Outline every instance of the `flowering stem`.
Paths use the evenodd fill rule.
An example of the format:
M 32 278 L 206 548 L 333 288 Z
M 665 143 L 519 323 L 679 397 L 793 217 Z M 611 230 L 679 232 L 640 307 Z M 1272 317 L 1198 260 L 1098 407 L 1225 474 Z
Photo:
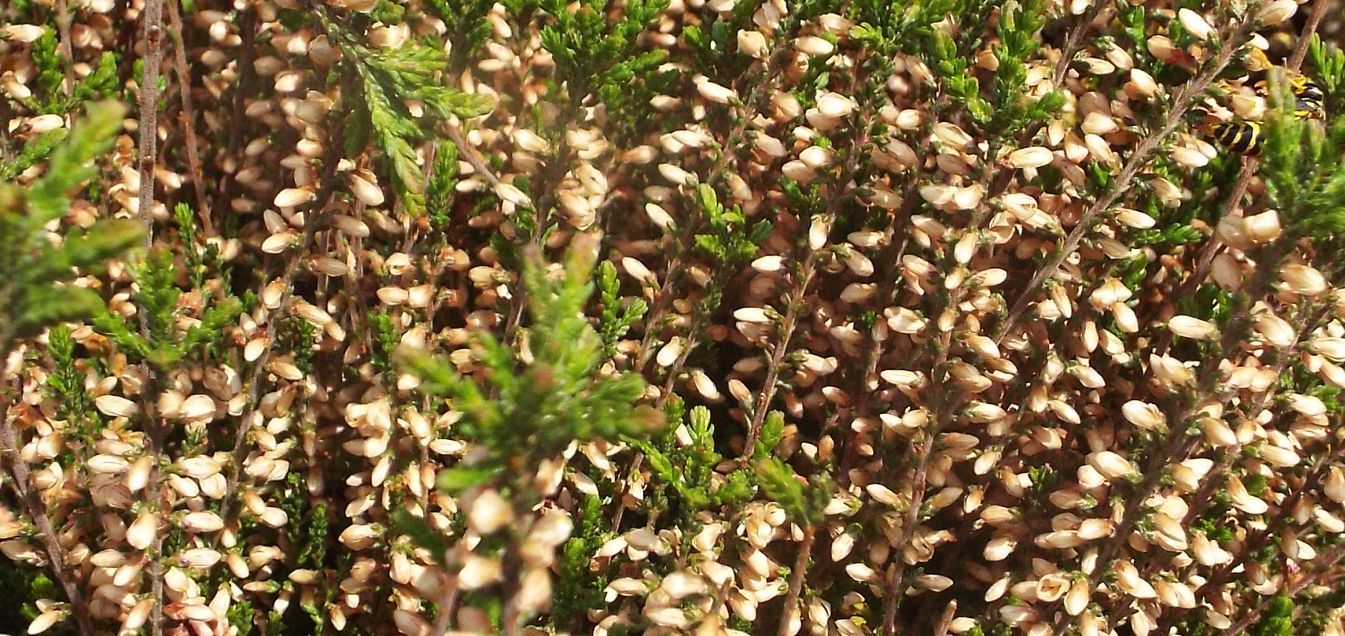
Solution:
M 260 414 L 262 381 L 273 353 L 280 320 L 294 294 L 294 280 L 306 259 L 297 256 L 288 261 L 281 278 L 281 295 L 274 315 L 268 317 L 265 336 L 266 346 L 253 365 L 248 384 L 248 408 L 238 420 L 224 495 L 221 499 L 220 516 L 228 525 L 246 457 L 246 443 L 254 421 Z M 328 149 L 323 161 L 323 171 L 320 181 L 322 185 L 303 215 L 306 226 L 296 249 L 301 251 L 307 248 L 323 225 L 323 211 L 335 191 L 337 168 L 340 160 L 342 132 L 339 127 L 330 133 Z
M 1160 130 L 1144 138 L 1135 149 L 1107 193 L 1096 201 L 1084 212 L 1053 257 L 1039 268 L 1017 298 L 996 330 L 995 341 L 999 344 L 1017 324 L 1038 290 L 1078 248 L 1083 238 L 1097 218 L 1119 200 L 1129 189 L 1133 180 L 1152 154 L 1184 120 L 1184 115 L 1230 62 L 1232 56 L 1246 38 L 1255 22 L 1251 17 L 1244 19 L 1236 26 L 1211 64 L 1203 72 L 1177 91 L 1173 104 Z
M 70 602 L 72 613 L 83 636 L 91 636 L 95 633 L 87 603 L 77 585 L 66 561 L 65 551 L 60 544 L 41 495 L 33 486 L 27 464 L 21 455 L 17 441 L 17 434 L 7 413 L 0 412 L 0 451 L 9 461 L 11 479 L 34 525 L 41 536 L 52 573 Z M 7 358 L 7 354 L 0 355 L 0 359 Z

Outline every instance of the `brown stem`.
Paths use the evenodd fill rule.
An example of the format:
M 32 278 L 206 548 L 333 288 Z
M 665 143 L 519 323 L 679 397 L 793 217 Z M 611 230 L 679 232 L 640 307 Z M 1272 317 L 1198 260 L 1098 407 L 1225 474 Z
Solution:
M 204 174 L 200 156 L 198 141 L 194 126 L 196 121 L 193 101 L 191 95 L 191 74 L 187 59 L 179 4 L 182 0 L 168 0 L 167 10 L 171 32 L 170 35 L 174 42 L 174 72 L 177 77 L 181 104 L 180 123 L 184 132 L 186 154 L 197 205 L 197 214 L 200 219 L 206 236 L 214 236 L 213 221 L 211 211 L 206 198 L 204 183 Z
M 804 536 L 797 548 L 796 560 L 790 574 L 789 588 L 784 601 L 784 612 L 777 631 L 777 636 L 789 636 L 793 633 L 790 629 L 790 619 L 796 611 L 802 617 L 802 608 L 797 606 L 810 559 L 816 532 L 814 525 L 810 524 L 803 529 Z
M 68 0 L 55 0 L 56 19 L 60 41 L 58 47 L 59 52 L 65 59 L 63 66 L 64 77 L 63 84 L 67 96 L 73 96 L 74 90 L 74 63 L 73 44 L 70 32 L 72 21 L 68 6 Z M 73 119 L 75 111 L 72 111 L 71 115 Z
M 139 89 L 139 145 L 138 166 L 140 182 L 138 216 L 144 230 L 144 246 L 147 252 L 152 248 L 153 240 L 157 152 L 159 83 L 160 78 L 163 13 L 163 0 L 146 0 L 142 13 L 144 57 Z M 158 465 L 163 456 L 163 424 L 155 419 L 153 409 L 151 390 L 145 396 L 148 451 L 154 462 L 146 487 L 150 505 L 156 508 L 161 507 Z M 149 571 L 153 603 L 150 619 L 150 628 L 152 636 L 160 636 L 163 632 L 163 590 L 162 549 L 163 533 L 157 534 L 149 554 Z M 147 339 L 151 336 L 148 320 L 148 312 L 141 310 L 138 315 L 141 335 Z M 144 366 L 151 388 L 155 383 L 153 370 L 147 361 Z
M 1313 10 L 1309 17 L 1291 54 L 1286 63 L 1286 68 L 1291 71 L 1298 72 L 1306 56 L 1309 45 L 1321 22 L 1328 6 L 1335 3 L 1324 0 L 1314 0 Z
M 1224 41 L 1224 46 L 1207 69 L 1178 90 L 1162 127 L 1156 132 L 1145 137 L 1135 149 L 1118 175 L 1110 191 L 1086 210 L 1052 258 L 1037 270 L 997 328 L 995 338 L 996 342 L 1002 342 L 1004 338 L 1015 326 L 1030 304 L 1036 292 L 1078 248 L 1084 236 L 1097 218 L 1114 204 L 1129 190 L 1131 183 L 1152 154 L 1183 121 L 1183 116 L 1227 65 L 1255 23 L 1249 18 L 1242 21 Z
M 157 152 L 158 107 L 162 32 L 162 0 L 146 0 L 142 14 L 144 51 L 142 74 L 139 89 L 139 155 L 138 164 L 140 185 L 138 215 L 145 231 L 144 246 L 148 250 L 153 244 L 153 217 Z M 145 319 L 142 313 L 142 326 Z
M 448 136 L 458 149 L 460 156 L 472 166 L 476 174 L 487 181 L 492 187 L 501 184 L 499 177 L 493 172 L 477 150 L 466 139 L 459 127 L 450 122 L 445 124 Z
M 952 331 L 945 331 L 940 335 L 931 372 L 931 385 L 928 393 L 932 414 L 918 453 L 916 468 L 912 483 L 910 501 L 905 512 L 900 538 L 895 544 L 894 563 L 890 571 L 887 590 L 884 600 L 884 634 L 894 634 L 898 609 L 905 589 L 906 564 L 901 555 L 901 551 L 913 538 L 918 523 L 928 481 L 928 471 L 936 440 L 944 422 L 951 417 L 952 400 L 945 394 L 948 380 L 948 351 L 951 344 Z
M 66 556 L 48 516 L 47 507 L 40 494 L 32 485 L 28 468 L 20 453 L 15 428 L 6 413 L 0 412 L 0 450 L 8 460 L 11 477 L 29 516 L 42 538 L 52 574 L 60 585 L 71 604 L 71 611 L 83 636 L 92 636 L 95 632 L 87 603 L 75 582 L 75 578 L 66 561 Z

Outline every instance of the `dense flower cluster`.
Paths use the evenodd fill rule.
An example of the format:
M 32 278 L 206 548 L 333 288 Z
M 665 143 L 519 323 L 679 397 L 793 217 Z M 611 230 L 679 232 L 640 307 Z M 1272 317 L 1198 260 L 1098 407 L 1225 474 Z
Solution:
M 1345 403 L 1345 162 L 1345 54 L 1317 34 L 1336 27 L 1335 1 L 983 0 L 13 0 L 0 6 L 0 346 L 3 357 L 0 500 L 0 628 L 92 634 L 471 633 L 1082 634 L 1345 633 Z

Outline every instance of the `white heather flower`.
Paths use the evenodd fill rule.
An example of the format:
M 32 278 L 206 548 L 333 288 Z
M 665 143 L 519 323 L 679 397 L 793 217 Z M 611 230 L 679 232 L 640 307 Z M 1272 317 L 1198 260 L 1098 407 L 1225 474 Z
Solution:
M 95 407 L 104 414 L 113 417 L 132 417 L 139 413 L 139 407 L 132 401 L 121 396 L 109 395 L 104 395 L 95 399 Z
M 512 521 L 513 517 L 513 508 L 494 488 L 483 492 L 474 499 L 468 511 L 468 524 L 472 531 L 484 536 L 495 532 Z
M 834 45 L 829 41 L 823 38 L 815 36 L 805 36 L 794 41 L 795 48 L 806 55 L 815 56 L 821 56 L 830 55 L 835 49 Z
M 517 187 L 507 183 L 501 182 L 495 186 L 495 192 L 500 199 L 515 206 L 523 207 L 527 207 L 531 206 L 531 199 Z
M 1345 472 L 1338 466 L 1332 466 L 1329 471 L 1324 486 L 1324 492 L 1331 501 L 1338 503 L 1345 503 Z
M 501 563 L 496 559 L 485 558 L 472 554 L 464 558 L 463 566 L 459 572 L 459 582 L 463 589 L 469 590 L 482 588 L 498 580 L 502 573 Z
M 1020 169 L 1036 168 L 1048 165 L 1053 161 L 1053 153 L 1049 148 L 1041 147 L 1029 147 L 1017 150 L 1011 153 L 1008 158 L 1010 165 Z
M 1189 9 L 1183 8 L 1178 11 L 1178 20 L 1186 31 L 1199 40 L 1209 40 L 1214 33 L 1213 27 L 1198 13 Z
M 316 196 L 314 189 L 311 187 L 299 187 L 295 188 L 288 188 L 280 191 L 275 198 L 273 202 L 277 207 L 284 208 L 293 208 L 313 200 Z
M 1266 502 L 1250 494 L 1240 478 L 1236 475 L 1229 477 L 1225 485 L 1225 489 L 1233 506 L 1238 509 L 1249 514 L 1258 515 L 1266 513 L 1269 507 Z
M 1155 405 L 1137 400 L 1131 400 L 1122 405 L 1122 413 L 1129 422 L 1144 430 L 1164 430 L 1166 426 L 1166 420 L 1164 415 Z
M 764 34 L 755 30 L 744 29 L 737 32 L 737 38 L 738 48 L 740 52 L 753 58 L 760 59 L 764 58 L 768 51 L 767 42 Z
M 1291 264 L 1280 267 L 1280 277 L 1288 291 L 1302 295 L 1313 296 L 1323 293 L 1327 288 L 1327 284 L 1323 275 L 1316 269 L 1310 266 L 1302 264 Z
M 1157 224 L 1154 218 L 1141 212 L 1131 209 L 1122 208 L 1117 210 L 1117 219 L 1126 226 L 1138 229 L 1148 229 L 1153 227 Z
M 41 38 L 45 31 L 43 27 L 35 25 L 25 24 L 11 24 L 0 29 L 0 37 L 6 40 L 14 41 L 24 43 L 31 43 Z
M 137 550 L 143 550 L 153 543 L 157 530 L 159 519 L 155 514 L 147 511 L 141 513 L 126 531 L 126 542 Z
M 707 80 L 700 83 L 697 87 L 698 92 L 702 97 L 711 102 L 721 104 L 728 104 L 739 100 L 737 92 L 731 89 Z
M 1282 230 L 1277 212 L 1273 210 L 1268 210 L 1258 214 L 1249 216 L 1243 218 L 1243 229 L 1248 238 L 1255 243 L 1260 244 L 1267 243 L 1277 238 L 1282 234 Z
M 1210 340 L 1218 337 L 1220 330 L 1212 323 L 1189 316 L 1179 315 L 1169 319 L 1167 325 L 1174 334 L 1182 337 L 1200 340 Z
M 1147 97 L 1151 97 L 1157 94 L 1158 88 L 1156 81 L 1150 74 L 1138 68 L 1132 68 L 1130 71 L 1130 82 L 1140 94 Z
M 1255 322 L 1256 330 L 1264 340 L 1277 347 L 1287 347 L 1294 343 L 1296 335 L 1294 329 L 1288 322 L 1268 310 L 1257 315 Z
M 1297 12 L 1298 5 L 1295 0 L 1273 0 L 1265 5 L 1258 14 L 1257 19 L 1261 26 L 1269 26 L 1281 23 L 1287 20 Z
M 349 184 L 351 191 L 359 201 L 370 207 L 377 207 L 383 204 L 385 200 L 384 194 L 377 184 L 376 176 L 372 172 L 365 170 L 354 172 L 349 175 Z
M 826 117 L 840 119 L 848 116 L 854 111 L 857 105 L 852 99 L 834 92 L 826 92 L 817 98 L 817 106 L 819 113 Z
M 1108 479 L 1123 479 L 1128 478 L 1136 474 L 1136 470 L 1126 458 L 1112 451 L 1100 451 L 1088 454 L 1087 461 L 1089 466 Z
M 1084 119 L 1081 128 L 1085 133 L 1093 135 L 1105 135 L 1119 130 L 1119 126 L 1116 122 L 1114 118 L 1107 114 L 1099 111 L 1094 111 L 1087 114 Z

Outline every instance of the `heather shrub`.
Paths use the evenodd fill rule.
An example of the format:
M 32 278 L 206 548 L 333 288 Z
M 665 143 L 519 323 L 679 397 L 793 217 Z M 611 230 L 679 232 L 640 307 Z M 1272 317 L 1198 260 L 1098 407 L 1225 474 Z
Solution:
M 573 0 L 13 0 L 0 5 L 0 587 L 0 632 L 98 634 L 1058 634 L 1345 634 L 1345 407 L 1345 118 L 1345 58 L 1335 0 L 1128 1 L 1092 0 Z

